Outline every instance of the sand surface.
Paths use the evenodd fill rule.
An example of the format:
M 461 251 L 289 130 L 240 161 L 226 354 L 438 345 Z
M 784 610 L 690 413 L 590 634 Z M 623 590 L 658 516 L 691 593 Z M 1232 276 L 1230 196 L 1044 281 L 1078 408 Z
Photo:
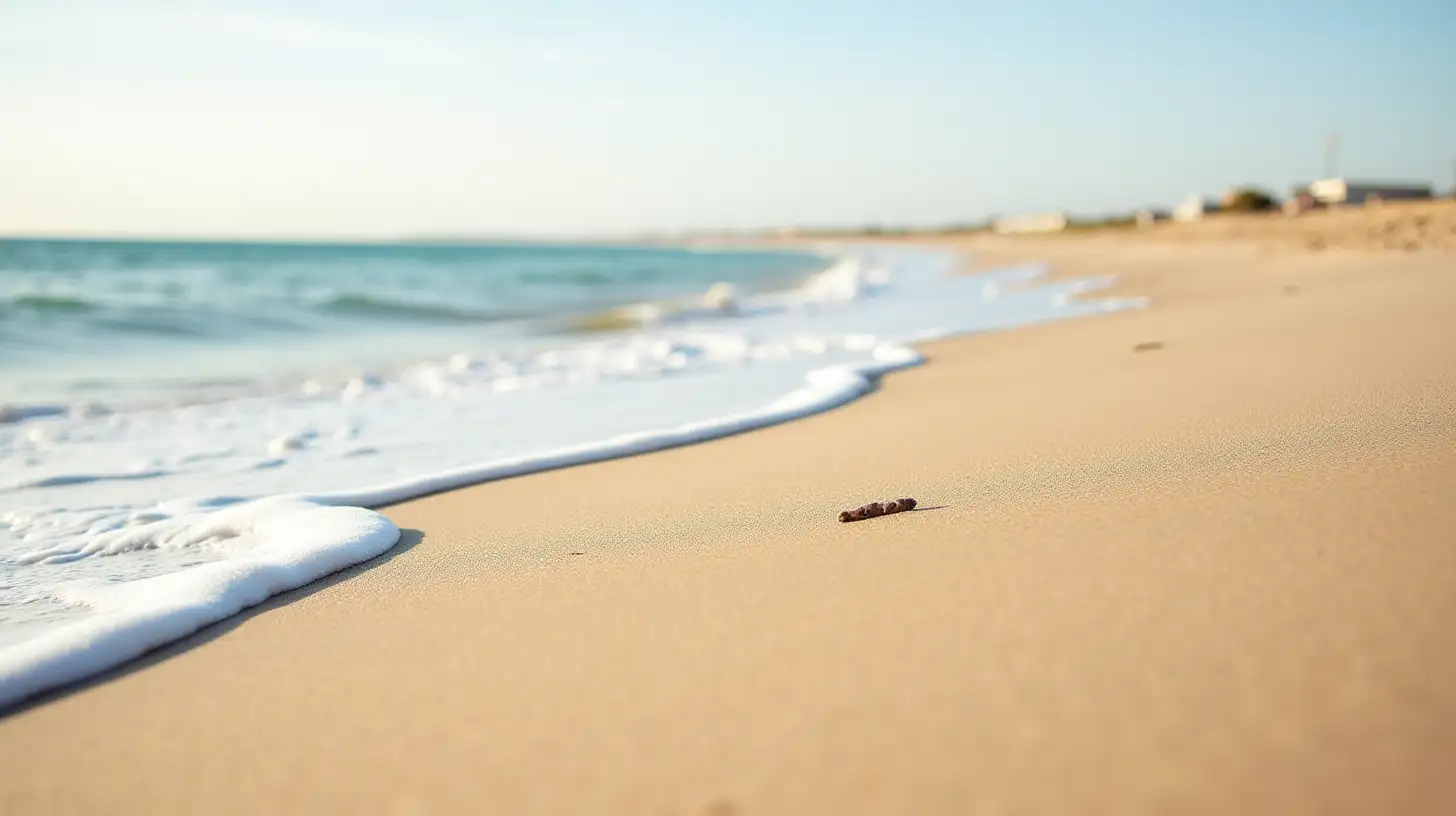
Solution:
M 824 416 L 703 445 L 479 486 L 391 508 L 407 538 L 392 556 L 213 629 L 126 672 L 0 720 L 0 813 L 629 813 L 636 814 L 1133 813 L 1442 813 L 1456 800 L 1456 452 L 1456 261 L 1444 253 L 1274 253 L 1238 245 L 1171 246 L 1061 239 L 978 244 L 984 261 L 1050 256 L 1061 274 L 1122 274 L 1119 290 L 1157 298 L 1150 310 L 931 344 L 931 364 L 890 377 L 874 395 Z M 834 522 L 838 509 L 910 494 L 926 509 L 856 524 Z

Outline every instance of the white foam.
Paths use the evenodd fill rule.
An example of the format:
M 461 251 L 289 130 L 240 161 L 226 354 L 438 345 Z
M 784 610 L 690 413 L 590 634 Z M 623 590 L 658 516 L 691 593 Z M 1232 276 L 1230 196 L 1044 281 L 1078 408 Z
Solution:
M 229 559 L 127 583 L 84 590 L 70 588 L 76 599 L 96 609 L 93 615 L 0 650 L 0 708 L 12 705 L 44 690 L 79 680 L 116 666 L 277 595 L 383 553 L 396 543 L 400 532 L 386 517 L 358 507 L 334 507 L 300 498 L 274 497 L 211 513 L 153 522 L 148 534 L 196 544 L 220 538 L 237 539 L 237 554 Z
M 912 342 L 961 332 L 991 329 L 1139 305 L 1136 301 L 1087 302 L 1071 298 L 1104 282 L 1020 288 L 1043 271 L 1030 266 L 974 277 L 948 275 L 956 255 L 898 249 L 855 252 L 791 292 L 746 296 L 718 286 L 696 308 L 656 312 L 657 324 L 617 335 L 578 337 L 554 348 L 470 349 L 389 375 L 317 376 L 276 395 L 181 407 L 111 413 L 40 411 L 0 426 L 0 567 L 16 566 L 0 589 L 0 607 L 37 610 L 24 638 L 0 638 L 0 706 L 109 668 L 258 602 L 384 552 L 399 536 L 392 523 L 368 509 L 460 486 L 688 444 L 775 424 L 833 408 L 868 392 L 879 375 L 921 362 Z
M 856 398 L 873 388 L 875 378 L 885 373 L 920 363 L 924 358 L 912 348 L 893 344 L 884 344 L 875 348 L 871 362 L 830 366 L 809 371 L 804 386 L 763 408 L 660 430 L 622 435 L 597 442 L 563 448 L 543 454 L 515 457 L 402 480 L 360 490 L 340 491 L 312 496 L 314 501 L 343 505 L 380 506 L 464 486 L 548 470 L 640 454 L 701 442 L 776 424 L 831 409 Z

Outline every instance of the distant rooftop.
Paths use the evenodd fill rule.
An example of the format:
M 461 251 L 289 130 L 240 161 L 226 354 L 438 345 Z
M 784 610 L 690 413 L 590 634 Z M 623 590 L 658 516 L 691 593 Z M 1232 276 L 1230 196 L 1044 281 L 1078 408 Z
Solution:
M 1433 188 L 1429 183 L 1358 180 L 1340 177 L 1313 181 L 1303 188 L 1316 200 L 1326 203 L 1363 203 L 1370 200 L 1403 199 L 1421 199 L 1433 197 Z

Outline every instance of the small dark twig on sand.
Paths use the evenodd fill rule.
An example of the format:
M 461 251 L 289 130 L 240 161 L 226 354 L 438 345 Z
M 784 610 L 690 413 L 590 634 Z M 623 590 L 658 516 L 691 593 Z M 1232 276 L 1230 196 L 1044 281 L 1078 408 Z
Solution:
M 885 503 L 873 502 L 856 509 L 843 511 L 839 515 L 839 521 L 844 522 L 857 521 L 914 509 L 918 502 L 912 498 L 903 498 Z

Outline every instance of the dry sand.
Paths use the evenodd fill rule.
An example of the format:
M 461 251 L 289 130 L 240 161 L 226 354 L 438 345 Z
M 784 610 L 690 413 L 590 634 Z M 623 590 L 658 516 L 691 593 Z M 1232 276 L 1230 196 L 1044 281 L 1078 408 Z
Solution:
M 211 630 L 120 675 L 0 721 L 0 811 L 7 813 L 960 813 L 1441 813 L 1456 800 L 1456 402 L 1456 262 L 1444 254 L 1274 253 L 1216 242 L 1182 247 L 1062 239 L 978 244 L 987 260 L 1050 256 L 1061 274 L 1121 273 L 1120 290 L 1157 297 L 1151 310 L 930 344 L 931 364 L 889 378 L 878 393 L 830 414 L 709 444 L 479 486 L 397 506 L 388 512 L 408 533 L 393 556 Z M 836 510 L 908 493 L 926 509 L 856 524 L 835 523 Z

